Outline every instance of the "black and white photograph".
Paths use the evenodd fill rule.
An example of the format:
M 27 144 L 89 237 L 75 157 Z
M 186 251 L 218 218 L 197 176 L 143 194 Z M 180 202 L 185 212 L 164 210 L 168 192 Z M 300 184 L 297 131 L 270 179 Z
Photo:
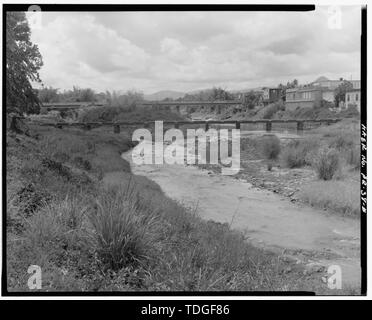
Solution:
M 3 206 L 2 295 L 97 295 L 152 296 L 213 295 L 229 296 L 270 295 L 362 296 L 366 294 L 366 59 L 366 5 L 199 5 L 130 5 L 29 3 L 25 4 L 3 4 L 3 105 L 2 110 L 3 136 Z M 211 315 L 229 312 L 227 305 L 218 305 L 206 309 Z M 150 315 L 160 311 L 149 306 L 140 312 Z M 169 318 L 177 310 L 161 309 Z

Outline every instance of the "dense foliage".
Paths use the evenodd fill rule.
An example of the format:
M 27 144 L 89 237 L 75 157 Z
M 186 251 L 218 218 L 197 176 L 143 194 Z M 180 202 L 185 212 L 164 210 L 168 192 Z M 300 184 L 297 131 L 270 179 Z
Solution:
M 6 18 L 6 111 L 20 113 L 25 112 L 29 113 L 38 112 L 39 104 L 36 93 L 32 87 L 32 82 L 40 82 L 39 74 L 38 72 L 42 65 L 42 58 L 37 46 L 30 41 L 30 29 L 24 12 L 8 12 Z

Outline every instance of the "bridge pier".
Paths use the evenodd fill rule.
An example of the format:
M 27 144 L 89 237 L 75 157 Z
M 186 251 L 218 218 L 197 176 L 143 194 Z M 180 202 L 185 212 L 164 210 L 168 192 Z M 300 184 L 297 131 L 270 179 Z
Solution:
M 304 122 L 302 121 L 298 121 L 297 124 L 297 133 L 303 133 L 304 127 Z

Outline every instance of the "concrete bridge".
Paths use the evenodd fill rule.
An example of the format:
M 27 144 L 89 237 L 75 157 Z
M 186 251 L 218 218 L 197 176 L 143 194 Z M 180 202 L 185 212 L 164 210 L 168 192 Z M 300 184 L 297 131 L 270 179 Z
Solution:
M 186 111 L 186 113 L 195 108 L 195 107 L 199 107 L 203 110 L 208 110 L 211 112 L 215 112 L 218 114 L 220 114 L 223 107 L 228 106 L 240 106 L 240 107 L 244 104 L 244 100 L 227 100 L 223 101 L 144 101 L 139 103 L 139 106 L 155 109 L 162 110 L 166 110 L 175 111 L 179 113 L 181 112 L 181 108 Z
M 264 119 L 256 120 L 213 120 L 205 121 L 201 120 L 189 121 L 163 121 L 163 125 L 169 125 L 175 128 L 185 127 L 189 126 L 193 127 L 197 126 L 204 127 L 206 131 L 214 124 L 221 125 L 231 125 L 240 130 L 242 124 L 264 124 L 266 132 L 272 132 L 272 124 L 284 124 L 295 123 L 298 134 L 303 132 L 305 123 L 316 123 L 329 125 L 342 120 L 338 118 L 334 119 L 330 118 L 331 119 L 291 119 L 285 120 L 281 119 L 269 120 Z M 46 123 L 41 122 L 39 125 L 46 126 L 53 126 L 60 129 L 64 127 L 80 127 L 86 130 L 91 130 L 91 129 L 103 126 L 112 126 L 114 133 L 120 133 L 122 127 L 133 127 L 133 126 L 145 128 L 149 128 L 154 121 L 141 121 L 137 122 L 127 121 L 123 121 L 119 122 L 69 122 Z
M 83 109 L 84 108 L 104 106 L 104 104 L 95 102 L 56 102 L 52 103 L 42 103 L 41 105 L 40 114 L 44 114 L 50 111 L 57 111 L 61 113 L 65 113 L 68 112 L 71 114 L 72 118 L 76 120 L 77 119 L 79 110 Z

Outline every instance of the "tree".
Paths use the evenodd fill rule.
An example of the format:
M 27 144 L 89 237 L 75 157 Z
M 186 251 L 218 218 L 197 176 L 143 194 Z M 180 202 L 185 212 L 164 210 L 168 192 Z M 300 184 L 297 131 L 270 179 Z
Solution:
M 42 89 L 39 89 L 38 92 L 38 97 L 40 102 L 45 103 L 58 102 L 60 101 L 58 91 L 59 90 L 51 87 L 42 87 Z
M 244 99 L 244 103 L 248 109 L 254 109 L 255 106 L 259 105 L 261 99 L 261 95 L 260 94 L 255 92 L 252 90 L 245 94 Z
M 32 87 L 31 82 L 41 82 L 38 72 L 42 65 L 42 57 L 37 46 L 30 41 L 30 29 L 24 12 L 7 12 L 6 21 L 6 112 L 24 113 L 23 112 L 29 113 L 38 112 L 40 106 L 36 91 Z
M 112 93 L 108 92 L 106 93 L 107 97 L 108 104 L 112 107 L 125 107 L 129 110 L 133 110 L 136 108 L 136 104 L 141 102 L 144 101 L 144 96 L 142 92 L 138 92 L 133 90 L 129 90 L 124 94 L 119 94 L 118 92 L 114 91 Z
M 298 87 L 299 84 L 297 79 L 295 79 L 291 82 L 287 82 L 287 84 L 285 86 L 281 84 L 277 87 L 282 87 L 286 89 L 294 88 Z
M 335 106 L 338 107 L 340 102 L 343 101 L 345 101 L 345 97 L 346 91 L 353 89 L 353 86 L 351 82 L 347 81 L 343 81 L 335 90 L 334 95 Z

